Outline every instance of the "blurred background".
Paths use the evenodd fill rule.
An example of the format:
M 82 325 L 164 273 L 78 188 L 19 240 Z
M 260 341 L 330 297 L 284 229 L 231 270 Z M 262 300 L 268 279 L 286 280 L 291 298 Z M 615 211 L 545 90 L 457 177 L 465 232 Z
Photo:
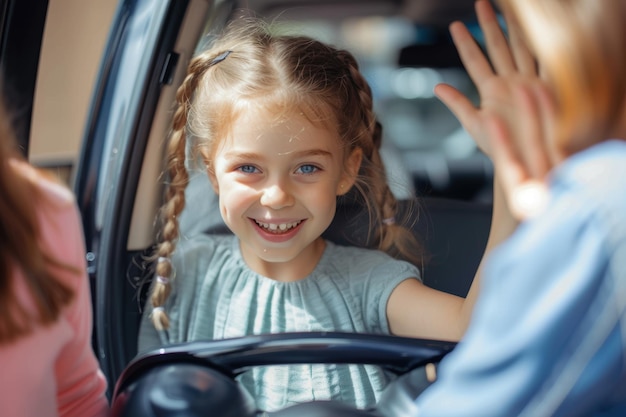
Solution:
M 33 112 L 29 158 L 35 165 L 50 168 L 64 180 L 69 183 L 74 165 L 77 160 L 91 99 L 92 92 L 99 67 L 103 50 L 117 5 L 118 0 L 98 0 L 94 1 L 74 0 L 50 0 L 43 39 Z
M 250 0 L 240 2 L 242 7 L 251 7 L 271 20 L 280 21 L 282 26 L 350 50 L 356 57 L 373 90 L 376 111 L 384 129 L 384 150 L 391 160 L 402 166 L 397 175 L 407 172 L 408 178 L 391 178 L 392 182 L 410 182 L 418 194 L 438 195 L 467 200 L 490 201 L 491 164 L 476 148 L 473 142 L 446 107 L 433 94 L 434 85 L 441 82 L 451 83 L 471 97 L 477 97 L 474 87 L 461 66 L 448 36 L 447 27 L 453 17 L 465 20 L 474 28 L 472 0 L 447 1 L 439 10 L 436 2 L 414 0 L 365 2 L 361 8 L 351 7 L 348 15 L 339 2 L 335 8 L 324 2 L 323 16 L 305 3 L 281 10 L 271 10 L 274 1 Z M 66 182 L 71 183 L 74 165 L 78 156 L 93 88 L 110 25 L 118 5 L 118 0 L 83 1 L 79 0 L 50 0 L 45 29 L 35 98 L 29 157 L 35 165 L 52 169 Z

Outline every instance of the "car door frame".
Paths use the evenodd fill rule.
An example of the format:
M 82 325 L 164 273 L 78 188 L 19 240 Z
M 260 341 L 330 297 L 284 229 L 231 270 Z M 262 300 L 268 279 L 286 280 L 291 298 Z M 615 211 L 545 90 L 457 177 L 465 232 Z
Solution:
M 86 243 L 86 256 L 94 309 L 94 349 L 109 383 L 109 396 L 116 380 L 135 353 L 133 346 L 137 338 L 136 327 L 125 325 L 129 320 L 128 298 L 133 297 L 132 288 L 125 280 L 129 260 L 125 251 L 137 185 L 147 140 L 162 86 L 169 82 L 168 76 L 176 65 L 173 49 L 189 0 L 121 0 L 117 8 L 103 56 L 92 99 L 74 178 L 74 190 L 82 216 Z

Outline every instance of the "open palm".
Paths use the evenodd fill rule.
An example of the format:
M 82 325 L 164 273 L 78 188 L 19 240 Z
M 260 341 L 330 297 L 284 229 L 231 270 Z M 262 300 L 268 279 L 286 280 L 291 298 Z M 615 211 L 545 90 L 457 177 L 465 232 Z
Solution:
M 500 27 L 496 14 L 488 0 L 476 2 L 476 10 L 479 22 L 484 34 L 489 58 L 483 52 L 462 22 L 454 22 L 450 27 L 451 34 L 465 68 L 476 86 L 480 95 L 480 103 L 477 108 L 468 98 L 455 88 L 446 84 L 439 84 L 435 90 L 436 94 L 455 115 L 483 152 L 491 157 L 491 148 L 488 138 L 485 115 L 495 113 L 510 125 L 517 124 L 517 105 L 513 97 L 514 86 L 520 82 L 533 83 L 539 80 L 534 59 L 519 37 L 515 26 L 509 23 L 509 41 L 505 36 Z
M 436 92 L 439 97 L 456 116 L 478 145 L 493 161 L 498 182 L 504 193 L 510 213 L 519 222 L 540 212 L 547 198 L 545 180 L 547 174 L 560 160 L 553 148 L 554 138 L 555 105 L 547 86 L 539 77 L 534 59 L 519 37 L 517 27 L 508 20 L 509 40 L 503 33 L 491 4 L 486 0 L 480 0 L 475 4 L 479 22 L 485 36 L 488 58 L 483 52 L 464 25 L 457 21 L 450 26 L 451 34 L 467 71 L 480 93 L 480 104 L 477 108 L 469 99 L 452 86 L 443 84 L 437 86 Z

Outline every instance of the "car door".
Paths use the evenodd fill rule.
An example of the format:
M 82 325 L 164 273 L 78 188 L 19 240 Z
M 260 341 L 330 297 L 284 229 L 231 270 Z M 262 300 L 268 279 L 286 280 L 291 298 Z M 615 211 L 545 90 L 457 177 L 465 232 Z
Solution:
M 44 32 L 49 9 L 49 2 L 45 0 L 34 0 L 27 2 L 16 0 L 0 0 L 0 65 L 2 69 L 2 86 L 5 100 L 12 115 L 19 148 L 24 156 L 28 158 L 31 139 L 31 129 L 33 118 L 33 111 Z M 97 333 L 94 326 L 93 348 L 97 351 L 102 352 L 97 343 Z M 95 282 L 94 277 L 90 276 L 91 289 L 95 291 Z M 96 299 L 94 296 L 94 308 Z
M 229 10 L 230 1 L 215 2 L 203 0 L 121 0 L 115 15 L 97 79 L 76 169 L 74 189 L 83 218 L 87 252 L 88 269 L 94 301 L 94 347 L 111 389 L 127 363 L 135 356 L 141 301 L 141 281 L 154 238 L 151 226 L 154 218 L 152 207 L 156 206 L 160 189 L 156 180 L 158 173 L 151 179 L 145 179 L 146 164 L 160 168 L 162 144 L 166 136 L 168 109 L 173 101 L 172 78 L 182 76 L 186 68 L 177 64 L 188 58 L 208 21 L 215 22 Z M 146 220 L 144 230 L 137 231 L 132 219 L 137 217 Z M 155 114 L 165 115 L 162 121 Z

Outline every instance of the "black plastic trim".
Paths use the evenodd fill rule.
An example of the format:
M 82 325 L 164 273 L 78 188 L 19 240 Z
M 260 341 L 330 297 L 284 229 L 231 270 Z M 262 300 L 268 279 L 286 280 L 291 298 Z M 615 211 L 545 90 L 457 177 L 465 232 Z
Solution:
M 186 0 L 171 0 L 166 3 L 161 0 L 124 0 L 119 5 L 109 37 L 92 103 L 75 182 L 75 190 L 83 218 L 94 303 L 94 346 L 102 368 L 109 381 L 115 381 L 135 353 L 128 340 L 135 340 L 137 335 L 127 335 L 127 306 L 131 304 L 125 297 L 130 297 L 126 269 L 128 264 L 126 249 L 131 215 L 147 141 L 160 94 L 160 77 L 167 56 L 172 51 L 188 5 Z M 148 66 L 139 61 L 140 56 L 132 56 L 138 41 L 142 42 L 142 56 L 147 52 L 151 57 Z M 140 99 L 133 102 L 133 93 L 125 91 L 129 77 L 134 77 L 133 91 L 139 92 Z M 108 155 L 107 140 L 115 142 L 115 159 Z M 153 39 L 147 39 L 146 33 L 156 28 L 158 35 Z M 123 65 L 129 61 L 134 65 L 133 71 L 126 71 Z M 98 190 L 107 190 L 106 197 L 98 194 Z M 144 73 L 138 73 L 136 68 L 146 69 Z M 108 178 L 103 178 L 103 172 L 109 173 Z M 103 215 L 99 225 L 98 213 Z M 110 129 L 116 129 L 113 135 Z
M 0 4 L 0 14 L 2 34 L 2 41 L 0 45 L 0 64 L 2 68 L 4 99 L 8 103 L 10 111 L 13 115 L 13 123 L 19 146 L 25 157 L 28 153 L 33 105 L 41 47 L 48 6 L 48 0 L 40 0 L 38 1 L 5 1 Z

